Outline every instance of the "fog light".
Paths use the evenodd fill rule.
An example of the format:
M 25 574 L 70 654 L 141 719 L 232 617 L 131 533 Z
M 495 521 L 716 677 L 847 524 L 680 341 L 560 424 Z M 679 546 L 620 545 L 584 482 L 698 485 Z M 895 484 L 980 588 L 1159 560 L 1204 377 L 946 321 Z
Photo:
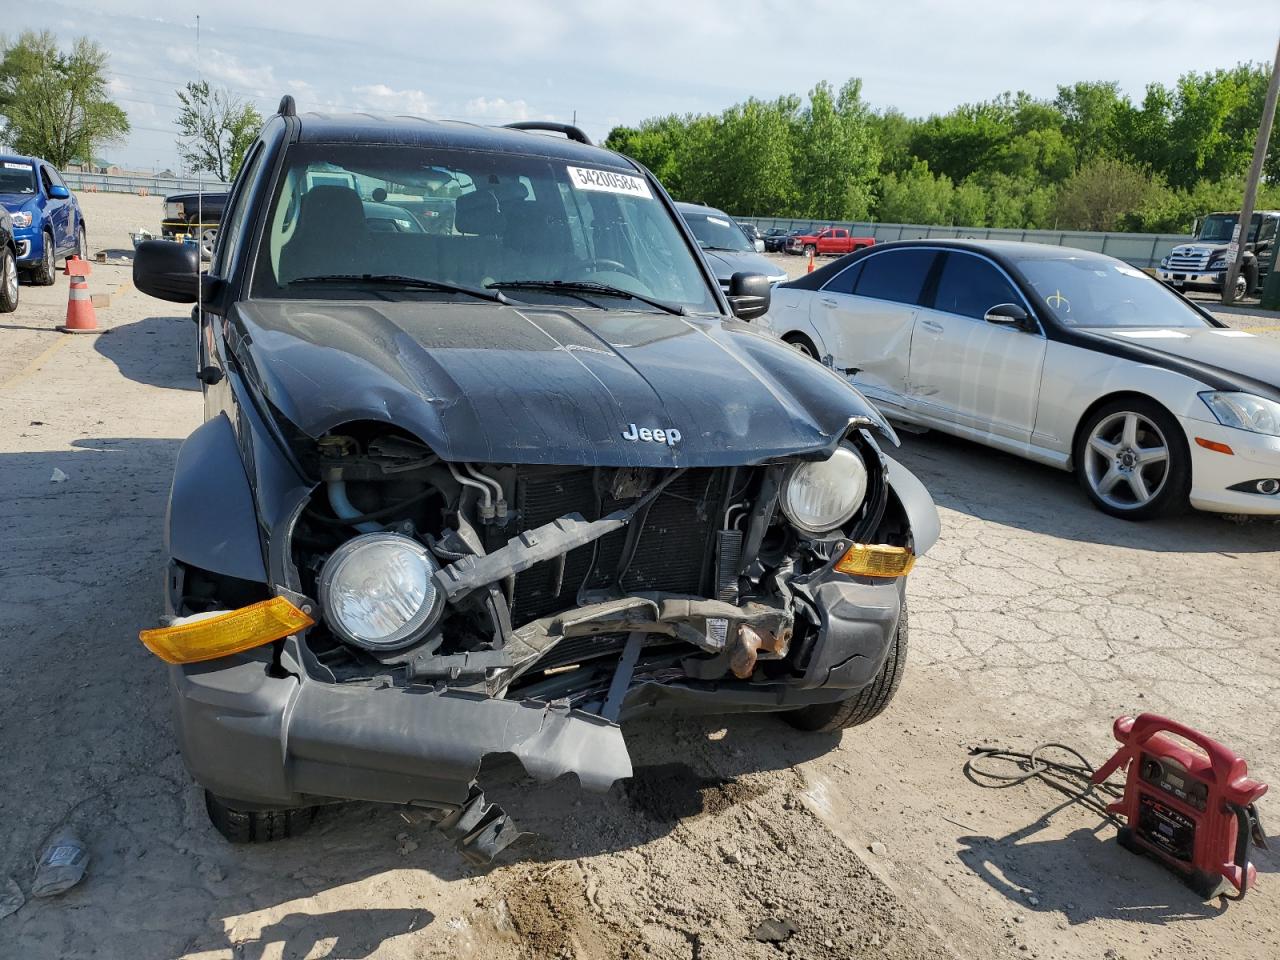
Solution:
M 913 552 L 904 546 L 853 544 L 836 564 L 834 569 L 844 574 L 883 578 L 894 578 L 907 575 L 913 567 L 916 558 Z
M 283 597 L 276 597 L 240 609 L 192 618 L 168 627 L 140 631 L 139 638 L 150 651 L 167 663 L 182 664 L 212 660 L 257 647 L 289 635 L 312 625 L 314 620 Z
M 1256 488 L 1258 493 L 1266 495 L 1273 495 L 1280 491 L 1280 480 L 1270 478 L 1257 481 Z

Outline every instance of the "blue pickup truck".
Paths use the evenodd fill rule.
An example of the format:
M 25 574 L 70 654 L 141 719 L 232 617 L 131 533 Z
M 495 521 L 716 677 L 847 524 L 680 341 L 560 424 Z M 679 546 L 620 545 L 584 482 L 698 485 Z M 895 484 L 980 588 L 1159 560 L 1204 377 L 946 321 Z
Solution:
M 18 270 L 34 285 L 51 285 L 55 280 L 57 258 L 74 254 L 84 257 L 87 253 L 86 227 L 78 202 L 53 166 L 38 158 L 0 154 L 0 204 L 10 212 L 16 244 Z

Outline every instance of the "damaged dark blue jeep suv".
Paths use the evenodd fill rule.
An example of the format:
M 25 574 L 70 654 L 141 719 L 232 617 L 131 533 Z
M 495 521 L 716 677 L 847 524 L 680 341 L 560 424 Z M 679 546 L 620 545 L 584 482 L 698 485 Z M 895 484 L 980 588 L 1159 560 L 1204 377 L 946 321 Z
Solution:
M 423 806 L 469 857 L 490 858 L 518 834 L 510 817 L 485 801 L 475 779 L 486 755 L 512 753 L 535 779 L 575 773 L 586 788 L 604 789 L 632 772 L 619 722 L 658 710 L 773 711 L 803 730 L 833 730 L 867 721 L 886 707 L 902 676 L 907 640 L 905 576 L 938 536 L 938 513 L 923 486 L 880 448 L 897 440 L 882 416 L 845 380 L 749 323 L 769 308 L 768 278 L 740 272 L 723 291 L 668 195 L 644 167 L 592 144 L 577 128 L 541 122 L 503 129 L 399 117 L 298 115 L 287 97 L 253 144 L 232 190 L 212 263 L 202 275 L 194 248 L 156 240 L 138 246 L 133 278 L 138 289 L 171 302 L 194 303 L 206 419 L 179 452 L 167 519 L 166 616 L 141 638 L 169 667 L 181 750 L 216 825 L 230 840 L 265 840 L 298 832 L 321 802 L 354 799 Z

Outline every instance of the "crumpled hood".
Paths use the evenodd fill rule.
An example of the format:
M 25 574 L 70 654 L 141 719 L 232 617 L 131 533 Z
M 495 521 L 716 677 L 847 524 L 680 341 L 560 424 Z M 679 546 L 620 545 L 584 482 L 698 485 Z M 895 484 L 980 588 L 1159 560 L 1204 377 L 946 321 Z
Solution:
M 1088 331 L 1116 341 L 1140 346 L 1206 365 L 1231 374 L 1237 374 L 1280 389 L 1280 340 L 1252 334 L 1242 330 L 1219 328 L 1144 328 L 1124 330 L 1092 329 Z
M 785 274 L 785 270 L 768 260 L 758 253 L 715 250 L 703 250 L 718 281 L 726 284 L 736 272 L 748 272 L 759 273 L 769 277 Z
M 408 430 L 449 461 L 664 467 L 741 465 L 834 447 L 853 419 L 875 427 L 893 440 L 893 432 L 880 414 L 846 381 L 773 338 L 737 321 L 704 320 L 650 312 L 549 309 L 476 303 L 258 300 L 238 304 L 235 313 L 252 345 L 237 352 L 276 411 L 311 437 L 353 420 L 381 420 Z M 625 439 L 632 426 L 680 432 L 678 443 Z

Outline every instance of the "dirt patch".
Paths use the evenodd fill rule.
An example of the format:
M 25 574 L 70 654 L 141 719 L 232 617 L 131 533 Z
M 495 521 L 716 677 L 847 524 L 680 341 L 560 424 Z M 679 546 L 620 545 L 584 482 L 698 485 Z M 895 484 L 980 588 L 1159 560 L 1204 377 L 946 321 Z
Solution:
M 708 814 L 719 814 L 733 806 L 761 796 L 765 788 L 746 782 L 699 775 L 686 764 L 672 763 L 638 768 L 626 786 L 627 797 L 635 808 L 657 823 L 668 824 Z

